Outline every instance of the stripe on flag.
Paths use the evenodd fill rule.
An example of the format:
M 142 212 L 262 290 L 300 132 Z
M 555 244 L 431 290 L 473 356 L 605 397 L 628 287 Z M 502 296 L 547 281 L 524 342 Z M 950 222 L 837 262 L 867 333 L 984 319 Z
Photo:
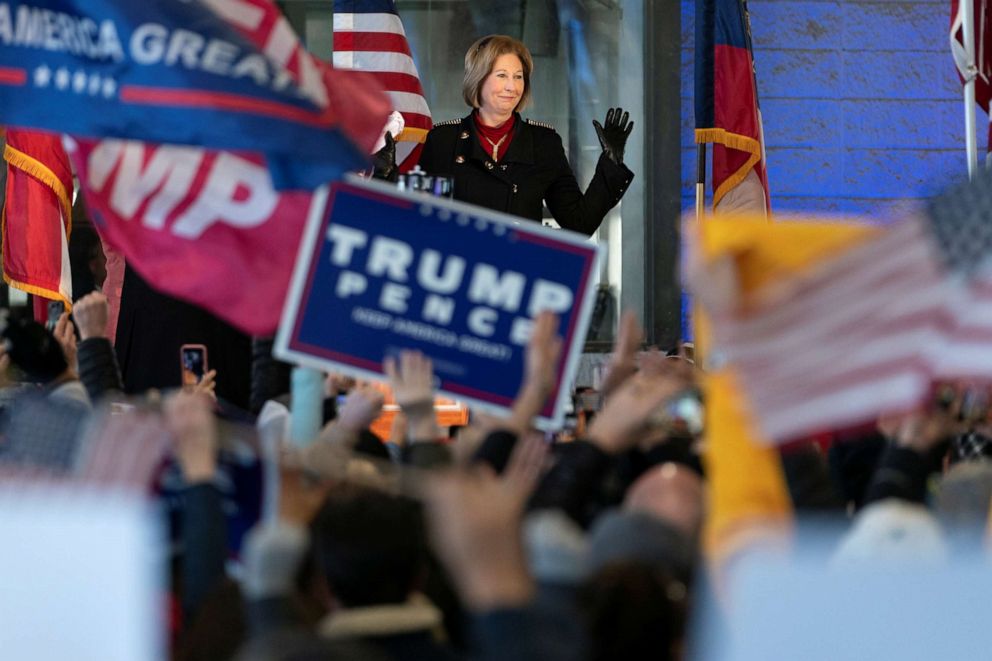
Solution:
M 405 116 L 410 113 L 422 115 L 430 118 L 430 111 L 422 95 L 403 92 L 389 91 L 387 95 L 393 103 L 393 108 Z
M 412 56 L 408 43 L 404 35 L 392 33 L 362 32 L 340 32 L 334 36 L 334 44 L 335 50 L 344 51 L 377 51 L 398 53 Z
M 339 13 L 336 5 L 333 21 L 334 32 L 343 31 L 375 32 L 400 34 L 405 36 L 405 31 L 398 15 L 394 13 Z
M 412 58 L 406 54 L 386 52 L 351 51 L 334 51 L 332 59 L 333 64 L 336 68 L 351 69 L 358 69 L 364 71 L 377 72 L 402 73 L 419 78 L 415 64 Z

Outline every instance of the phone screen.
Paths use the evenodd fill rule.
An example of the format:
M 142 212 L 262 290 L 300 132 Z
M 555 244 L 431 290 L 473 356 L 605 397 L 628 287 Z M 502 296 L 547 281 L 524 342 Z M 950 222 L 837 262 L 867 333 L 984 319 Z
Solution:
M 201 381 L 207 369 L 206 347 L 202 345 L 184 345 L 181 349 L 181 357 L 182 383 L 184 386 L 195 385 Z
M 65 310 L 64 302 L 60 301 L 49 301 L 47 305 L 47 317 L 46 328 L 51 331 L 54 329 L 60 317 Z

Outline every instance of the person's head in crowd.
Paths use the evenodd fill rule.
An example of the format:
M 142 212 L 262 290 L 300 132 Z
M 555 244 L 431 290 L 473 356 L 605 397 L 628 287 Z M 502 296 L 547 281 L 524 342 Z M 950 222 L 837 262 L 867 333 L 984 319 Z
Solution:
M 588 658 L 597 660 L 616 659 L 655 659 L 674 660 L 682 658 L 695 558 L 695 546 L 681 530 L 649 513 L 641 511 L 615 511 L 603 515 L 596 521 L 590 533 L 588 563 L 589 576 L 580 591 L 580 604 L 591 646 Z
M 427 542 L 422 512 L 414 501 L 361 487 L 343 487 L 331 493 L 312 523 L 314 560 L 331 598 L 331 605 L 346 608 L 403 603 L 419 588 L 425 572 Z
M 462 92 L 464 101 L 472 108 L 496 111 L 500 114 L 521 110 L 527 107 L 531 98 L 530 76 L 533 70 L 533 62 L 530 52 L 521 41 L 505 35 L 489 35 L 478 40 L 470 46 L 465 56 Z M 512 80 L 515 94 L 508 95 L 503 85 L 509 85 Z
M 52 333 L 35 321 L 24 319 L 8 319 L 2 335 L 7 355 L 12 363 L 21 373 L 27 381 L 42 384 L 50 383 L 64 374 L 69 367 L 62 348 Z
M 653 468 L 641 475 L 627 491 L 623 506 L 624 510 L 635 512 L 644 512 L 670 524 L 691 540 L 697 539 L 700 533 L 705 512 L 705 493 L 701 475 L 696 471 L 682 464 L 669 462 Z
M 675 661 L 682 658 L 688 613 L 688 596 L 685 585 L 675 579 L 663 569 L 640 564 L 619 564 L 604 568 L 585 585 L 581 597 L 581 606 L 587 629 L 589 648 L 586 658 L 594 661 L 650 659 L 654 661 Z
M 106 259 L 99 236 L 91 225 L 74 223 L 69 243 L 69 249 L 72 283 L 72 290 L 76 299 L 92 291 L 101 289 L 107 276 Z
M 700 473 L 684 465 L 668 462 L 652 468 L 639 477 L 627 491 L 621 509 L 601 515 L 590 530 L 587 566 L 588 577 L 581 591 L 581 605 L 592 647 L 590 659 L 681 659 L 689 608 L 689 594 L 693 581 L 700 532 L 705 511 L 704 489 Z

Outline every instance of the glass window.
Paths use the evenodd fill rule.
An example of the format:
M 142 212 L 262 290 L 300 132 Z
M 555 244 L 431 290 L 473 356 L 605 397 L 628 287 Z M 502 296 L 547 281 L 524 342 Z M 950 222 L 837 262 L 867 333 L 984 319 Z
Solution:
M 435 123 L 465 116 L 469 110 L 460 97 L 464 55 L 470 45 L 481 36 L 501 32 L 521 39 L 533 53 L 535 69 L 532 78 L 533 103 L 523 116 L 553 125 L 561 136 L 573 171 L 583 189 L 593 175 L 601 150 L 592 120 L 603 121 L 609 107 L 621 105 L 630 111 L 637 127 L 625 153 L 625 163 L 637 174 L 644 173 L 644 145 L 649 124 L 644 117 L 644 0 L 397 0 L 397 5 Z M 597 238 L 607 247 L 599 278 L 611 294 L 598 336 L 611 338 L 618 301 L 641 312 L 637 299 L 621 298 L 621 286 L 631 282 L 633 291 L 642 292 L 645 271 L 637 258 L 626 268 L 620 217 L 627 227 L 644 224 L 644 177 L 638 176 L 622 202 L 605 219 Z M 323 58 L 330 58 L 332 13 L 327 4 L 303 0 L 288 0 L 282 5 L 312 51 Z M 641 233 L 631 232 L 633 241 Z

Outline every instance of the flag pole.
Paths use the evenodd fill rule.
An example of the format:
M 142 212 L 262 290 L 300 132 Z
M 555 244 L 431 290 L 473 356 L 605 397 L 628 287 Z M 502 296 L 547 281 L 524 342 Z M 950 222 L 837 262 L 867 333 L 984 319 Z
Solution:
M 697 222 L 701 220 L 705 211 L 705 194 L 706 172 L 706 143 L 699 143 L 697 146 L 697 160 L 695 198 L 695 212 Z
M 976 114 L 976 103 L 975 82 L 977 74 L 977 69 L 975 61 L 976 46 L 975 41 L 975 31 L 974 6 L 972 0 L 959 0 L 962 13 L 962 30 L 963 41 L 966 57 L 966 67 L 964 89 L 966 153 L 969 179 L 973 179 L 976 173 L 978 164 Z
M 701 305 L 698 301 L 693 300 L 691 307 L 693 334 L 693 351 L 695 364 L 703 368 L 706 364 L 708 348 L 709 326 Z M 706 142 L 699 142 L 697 146 L 697 165 L 695 213 L 697 240 L 702 240 L 703 230 L 702 224 L 705 212 L 706 154 Z M 696 246 L 697 251 L 702 246 Z

